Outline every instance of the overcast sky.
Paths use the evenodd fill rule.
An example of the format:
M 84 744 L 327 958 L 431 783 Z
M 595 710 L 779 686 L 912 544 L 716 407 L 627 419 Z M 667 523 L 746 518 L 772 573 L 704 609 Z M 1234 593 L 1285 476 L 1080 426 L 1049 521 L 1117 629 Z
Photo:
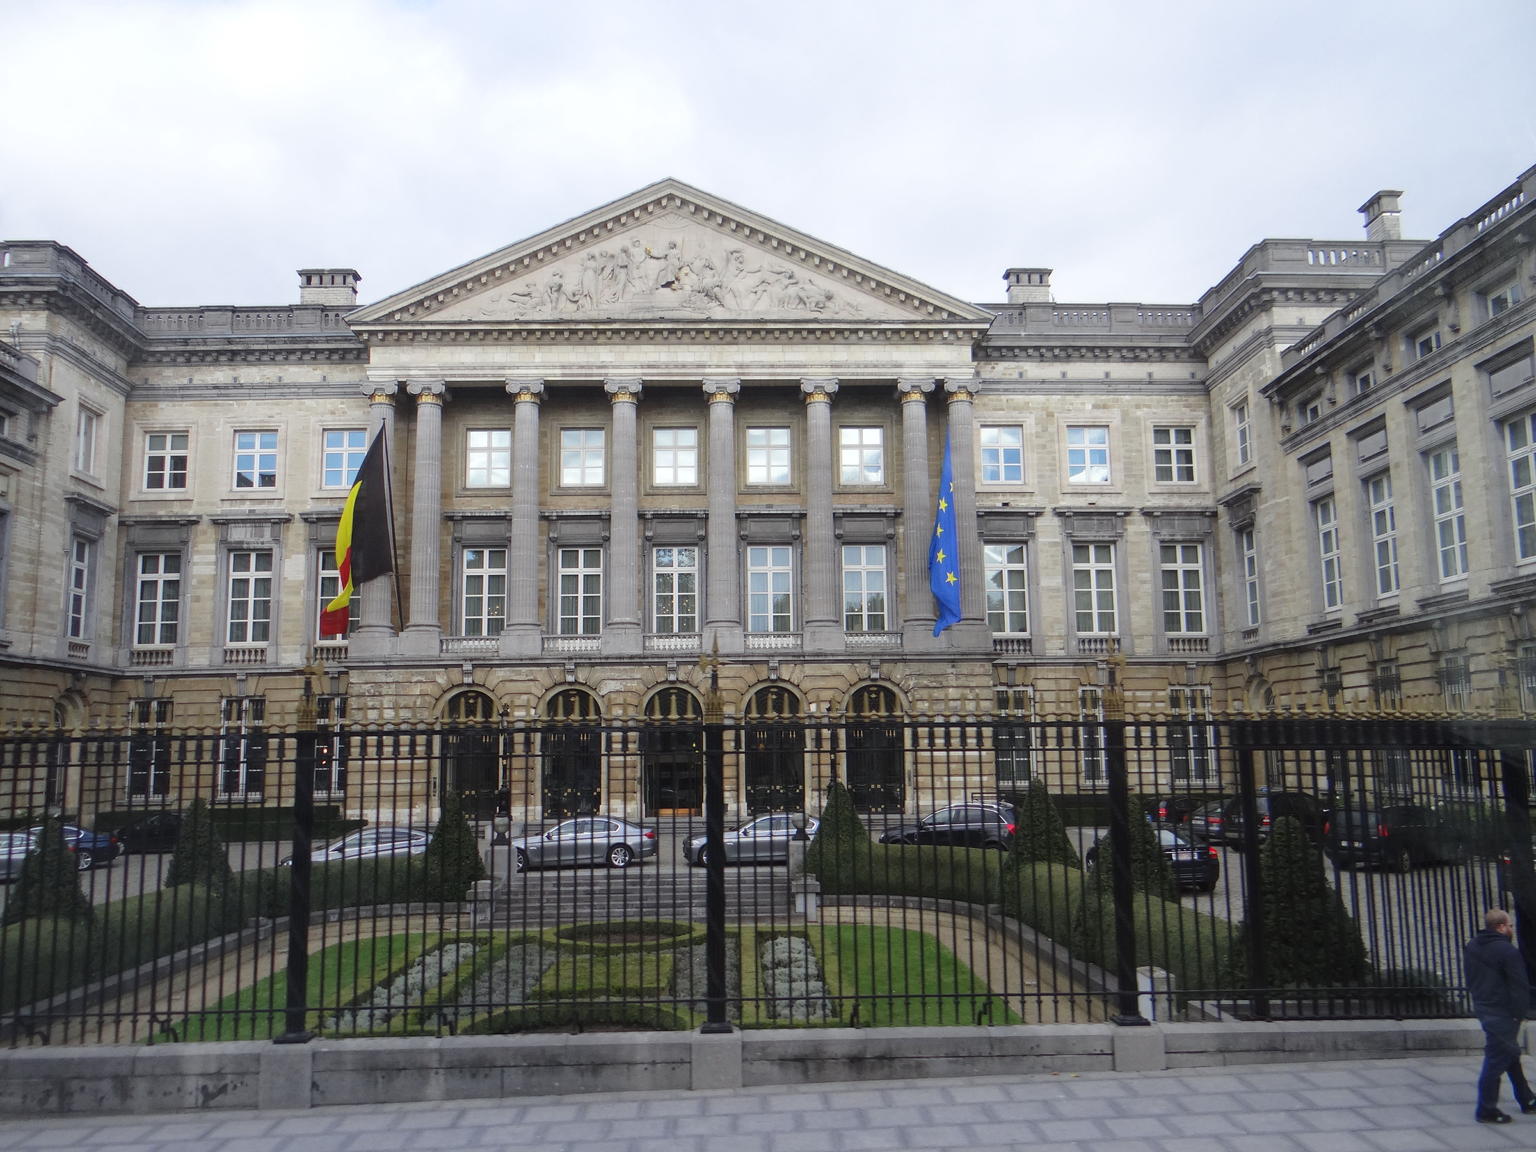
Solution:
M 560 0 L 0 0 L 5 159 L 0 170 L 0 239 L 50 239 L 68 245 L 144 305 L 295 303 L 298 267 L 357 267 L 364 301 L 379 299 L 668 176 L 675 177 L 969 301 L 999 302 L 1007 266 L 1051 267 L 1058 301 L 1192 302 L 1261 237 L 1361 238 L 1359 206 L 1379 188 L 1402 189 L 1404 235 L 1429 239 L 1491 198 L 1536 161 L 1536 4 L 1526 0 L 1209 0 L 1012 0 L 1008 3 Z

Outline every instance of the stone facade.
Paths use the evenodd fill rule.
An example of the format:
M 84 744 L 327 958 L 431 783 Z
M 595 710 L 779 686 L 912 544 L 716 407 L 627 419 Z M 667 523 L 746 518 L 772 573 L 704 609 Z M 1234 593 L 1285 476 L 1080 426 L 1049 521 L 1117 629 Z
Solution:
M 765 688 L 793 715 L 986 716 L 1000 707 L 1040 716 L 1080 716 L 1120 662 L 1130 710 L 1192 714 L 1276 706 L 1530 708 L 1536 679 L 1536 534 L 1532 172 L 1428 244 L 1397 237 L 1396 192 L 1369 200 L 1364 241 L 1261 241 L 1200 301 L 1178 305 L 1054 303 L 1048 269 L 1009 268 L 1006 301 L 972 305 L 678 182 L 666 181 L 363 308 L 354 270 L 303 269 L 297 306 L 144 308 L 53 242 L 0 244 L 0 720 L 13 725 L 120 724 L 169 699 L 178 725 L 230 724 L 232 701 L 261 700 L 266 724 L 291 723 L 306 665 L 319 658 L 352 723 L 490 716 L 529 721 L 570 705 L 629 720 L 702 698 L 704 657 L 716 652 L 727 714 L 747 714 Z M 363 447 L 382 428 L 390 448 L 399 583 L 373 581 L 344 643 L 321 643 L 316 628 L 339 507 Z M 935 639 L 927 560 L 945 442 L 953 453 L 963 620 Z

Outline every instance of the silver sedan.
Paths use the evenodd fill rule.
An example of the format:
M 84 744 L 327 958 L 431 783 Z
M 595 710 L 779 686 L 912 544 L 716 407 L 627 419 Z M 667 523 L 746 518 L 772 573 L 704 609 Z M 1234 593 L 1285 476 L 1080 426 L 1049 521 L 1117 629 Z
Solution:
M 795 821 L 801 818 L 783 814 L 774 814 L 760 817 L 736 829 L 724 831 L 722 843 L 725 863 L 756 862 L 787 862 L 788 847 L 796 832 Z M 707 860 L 706 837 L 699 834 L 683 842 L 681 852 L 689 864 L 703 865 Z M 814 817 L 804 817 L 805 836 L 809 838 L 816 833 L 820 822 Z
M 594 864 L 602 864 L 621 869 L 642 858 L 655 855 L 657 848 L 656 831 L 616 818 L 601 816 L 587 816 L 565 821 L 541 834 L 519 837 L 512 841 L 516 871 L 522 872 L 530 868 Z

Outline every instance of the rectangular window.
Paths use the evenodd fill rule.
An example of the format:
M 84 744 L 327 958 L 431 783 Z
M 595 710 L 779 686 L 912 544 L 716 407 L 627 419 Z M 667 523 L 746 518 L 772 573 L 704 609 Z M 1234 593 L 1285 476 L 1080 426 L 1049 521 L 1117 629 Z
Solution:
M 1439 577 L 1442 583 L 1466 576 L 1468 568 L 1467 541 L 1458 448 L 1451 446 L 1430 453 L 1427 457 Z
M 1349 394 L 1355 396 L 1361 395 L 1373 389 L 1376 384 L 1376 377 L 1374 365 L 1366 364 L 1357 367 L 1347 374 Z
M 362 428 L 347 429 L 328 429 L 323 432 L 323 464 L 322 487 L 329 489 L 350 489 L 367 450 L 367 430 Z
M 129 799 L 145 800 L 166 797 L 170 791 L 171 737 L 167 731 L 172 719 L 172 700 L 163 698 L 136 698 L 130 701 L 129 718 L 134 730 L 129 737 L 126 794 Z
M 1203 598 L 1203 547 L 1198 543 L 1178 543 L 1160 545 L 1163 626 L 1166 634 L 1203 634 L 1205 630 Z
M 1109 445 L 1109 428 L 1105 426 L 1068 426 L 1067 431 L 1068 482 L 1074 483 L 1108 484 L 1111 480 Z
M 785 486 L 791 483 L 791 433 L 788 427 L 748 427 L 746 431 L 747 484 Z
M 1194 449 L 1194 428 L 1180 427 L 1153 428 L 1155 480 L 1160 483 L 1193 483 L 1196 479 Z
M 659 486 L 696 486 L 699 482 L 698 474 L 699 460 L 698 429 L 694 428 L 659 428 L 653 430 L 653 471 L 654 483 Z
M 466 462 L 465 487 L 509 487 L 511 480 L 511 431 L 506 429 L 469 429 L 466 433 Z
M 1023 464 L 1023 430 L 1019 425 L 982 425 L 979 431 L 979 445 L 981 461 L 981 479 L 983 484 L 1022 484 L 1024 479 Z
M 507 548 L 464 548 L 461 554 L 462 577 L 461 618 L 462 635 L 466 637 L 492 637 L 501 635 L 505 624 L 507 573 Z
M 1249 464 L 1252 459 L 1251 423 L 1250 410 L 1246 400 L 1232 407 L 1232 414 L 1237 460 L 1239 465 Z
M 1488 318 L 1492 319 L 1510 310 L 1520 303 L 1522 296 L 1518 281 L 1511 280 L 1483 294 L 1483 300 Z
M 1168 728 L 1171 780 L 1175 785 L 1201 785 L 1213 782 L 1215 777 L 1212 751 L 1214 740 L 1210 724 L 1211 702 L 1210 688 L 1202 685 L 1169 687 L 1169 707 L 1172 718 Z
M 74 467 L 77 472 L 92 476 L 96 475 L 98 443 L 100 436 L 102 418 L 100 414 L 82 405 L 78 408 L 75 447 Z
M 1341 608 L 1343 596 L 1342 566 L 1336 505 L 1333 497 L 1329 496 L 1315 502 L 1313 506 L 1314 522 L 1317 535 L 1321 582 L 1322 602 L 1326 611 L 1336 611 Z
M 1414 361 L 1425 359 L 1442 348 L 1442 334 L 1436 323 L 1416 331 L 1408 339 L 1410 359 Z
M 1117 635 L 1117 623 L 1114 560 L 1114 545 L 1109 543 L 1073 544 L 1072 553 L 1075 618 L 1077 635 Z
M 997 780 L 1000 787 L 1026 784 L 1033 776 L 1033 737 L 1034 705 L 1033 690 L 1027 686 L 998 685 L 995 696 L 997 718 L 993 730 L 994 743 L 993 752 Z
M 1260 578 L 1256 544 L 1256 532 L 1252 526 L 1238 530 L 1236 542 L 1242 582 L 1242 592 L 1247 628 L 1257 628 L 1261 622 Z
M 274 553 L 269 551 L 238 551 L 229 553 L 227 644 L 266 644 L 270 639 Z
M 1536 359 L 1528 353 L 1484 368 L 1487 378 L 1489 394 L 1491 398 L 1499 398 L 1532 382 L 1533 374 L 1536 370 Z
M 1470 707 L 1471 685 L 1471 676 L 1469 660 L 1465 654 L 1453 653 L 1443 657 L 1438 673 L 1446 709 L 1453 712 L 1465 711 Z
M 1427 401 L 1415 408 L 1415 419 L 1417 430 L 1421 434 L 1448 423 L 1455 417 L 1454 397 L 1448 390 L 1432 399 Z
M 1365 488 L 1371 527 L 1376 594 L 1378 598 L 1393 596 L 1400 590 L 1395 508 L 1390 473 L 1383 473 L 1366 481 Z
M 605 433 L 603 429 L 562 429 L 560 434 L 561 452 L 561 484 L 568 487 L 599 486 L 605 484 Z
M 793 583 L 792 550 L 789 546 L 752 546 L 747 549 L 748 631 L 754 633 L 789 632 L 793 627 Z
M 239 489 L 271 489 L 277 487 L 278 435 L 277 431 L 236 431 L 234 435 L 234 488 Z
M 1029 630 L 1027 592 L 1027 552 L 1024 543 L 984 546 L 984 565 L 988 624 L 992 633 L 1011 634 L 1027 634 Z
M 883 632 L 888 628 L 886 590 L 886 550 L 884 545 L 844 545 L 842 549 L 844 612 L 844 627 L 846 632 Z
M 67 581 L 67 634 L 70 639 L 83 640 L 90 638 L 90 614 L 94 580 L 95 543 L 85 538 L 77 536 L 72 539 Z
M 694 547 L 668 547 L 653 548 L 653 632 L 665 635 L 692 634 L 698 632 L 698 600 L 699 550 Z
M 189 434 L 185 432 L 159 432 L 146 434 L 145 445 L 143 486 L 146 491 L 181 491 L 187 489 L 189 449 Z
M 1399 665 L 1394 661 L 1382 661 L 1375 664 L 1371 674 L 1371 685 L 1374 703 L 1379 710 L 1394 710 L 1402 706 L 1402 689 Z
M 1297 404 L 1297 421 L 1299 426 L 1305 427 L 1319 421 L 1323 414 L 1323 396 L 1320 392 L 1300 399 Z
M 1509 420 L 1504 426 L 1516 559 L 1522 561 L 1536 558 L 1536 411 Z
M 334 549 L 323 549 L 318 554 L 318 568 L 317 577 L 318 599 L 315 623 L 316 642 L 322 644 L 334 644 L 344 642 L 346 635 L 350 635 L 360 623 L 361 595 L 354 594 L 349 601 L 347 631 L 342 637 L 320 635 L 320 617 L 326 607 L 341 591 L 341 577 Z
M 884 483 L 883 427 L 841 427 L 839 431 L 840 482 L 844 485 L 878 485 Z
M 1090 783 L 1104 783 L 1108 781 L 1106 735 L 1103 724 L 1104 714 L 1102 689 L 1096 686 L 1081 686 L 1079 690 L 1079 704 L 1080 726 L 1078 730 L 1080 765 L 1084 781 Z
M 178 639 L 183 555 L 173 552 L 148 552 L 138 554 L 137 561 L 134 646 L 175 645 Z
M 562 636 L 592 636 L 600 634 L 602 629 L 602 566 L 603 554 L 601 548 L 561 548 L 558 552 L 559 597 L 557 631 Z
M 234 696 L 221 699 L 220 718 L 220 793 L 222 797 L 232 799 L 260 799 L 263 793 L 265 769 L 267 758 L 267 737 L 264 729 L 265 715 L 265 699 L 261 696 Z
M 314 773 L 314 793 L 317 798 L 343 796 L 346 789 L 347 763 L 347 738 L 343 730 L 347 711 L 347 696 L 326 694 L 315 696 L 316 727 L 320 735 L 316 743 Z

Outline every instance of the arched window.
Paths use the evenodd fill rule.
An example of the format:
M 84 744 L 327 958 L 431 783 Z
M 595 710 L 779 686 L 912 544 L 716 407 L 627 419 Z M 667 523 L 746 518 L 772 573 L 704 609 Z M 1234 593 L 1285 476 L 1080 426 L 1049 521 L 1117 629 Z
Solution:
M 846 727 L 846 783 L 855 806 L 866 811 L 902 811 L 904 799 L 904 780 L 903 733 L 899 705 L 894 692 L 883 685 L 866 685 L 856 690 L 851 699 Z
M 654 694 L 645 705 L 646 722 L 641 738 L 643 795 L 646 815 L 696 815 L 701 812 L 703 799 L 702 714 L 698 699 L 688 689 L 668 686 Z
M 490 694 L 476 689 L 457 694 L 446 703 L 445 718 L 451 726 L 443 733 L 441 788 L 456 793 L 466 814 L 472 818 L 490 818 L 494 813 L 498 791 L 502 785 L 500 767 L 500 734 L 495 725 L 495 706 Z
M 746 802 L 750 813 L 802 811 L 805 803 L 804 768 L 805 731 L 798 697 L 783 685 L 769 685 L 758 689 L 748 698 L 745 711 L 745 738 L 744 759 Z
M 602 800 L 602 745 L 601 714 L 596 698 L 587 690 L 572 688 L 557 692 L 546 704 L 542 744 L 542 805 L 545 820 L 598 813 Z

